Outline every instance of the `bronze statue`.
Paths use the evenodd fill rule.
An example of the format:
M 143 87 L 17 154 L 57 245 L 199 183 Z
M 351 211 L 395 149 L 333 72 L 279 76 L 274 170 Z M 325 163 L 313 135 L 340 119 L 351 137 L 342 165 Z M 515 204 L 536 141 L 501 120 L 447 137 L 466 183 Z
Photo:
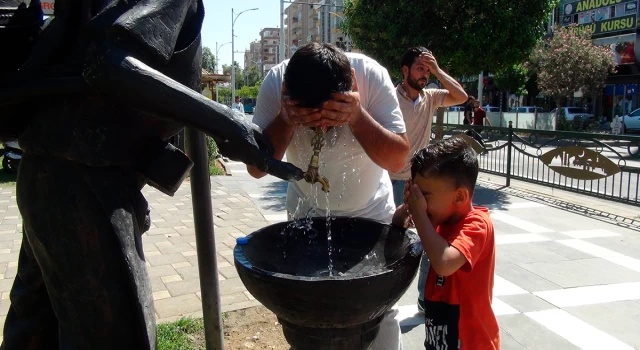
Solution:
M 202 0 L 56 0 L 54 19 L 43 26 L 39 0 L 32 0 L 28 6 L 20 0 L 0 0 L 1 7 L 14 9 L 0 16 L 0 44 L 4 48 L 0 60 L 0 140 L 18 138 L 24 151 L 17 180 L 18 205 L 24 221 L 24 230 L 17 275 L 10 295 L 11 304 L 5 324 L 2 349 L 156 349 L 154 310 L 150 284 L 145 265 L 141 236 L 150 226 L 149 210 L 141 190 L 147 183 L 170 195 L 176 191 L 193 163 L 167 141 L 185 126 L 201 130 L 215 139 L 222 154 L 287 180 L 301 180 L 304 172 L 290 164 L 274 160 L 269 142 L 253 124 L 234 115 L 231 110 L 199 95 L 201 75 L 201 49 L 200 34 L 204 13 Z

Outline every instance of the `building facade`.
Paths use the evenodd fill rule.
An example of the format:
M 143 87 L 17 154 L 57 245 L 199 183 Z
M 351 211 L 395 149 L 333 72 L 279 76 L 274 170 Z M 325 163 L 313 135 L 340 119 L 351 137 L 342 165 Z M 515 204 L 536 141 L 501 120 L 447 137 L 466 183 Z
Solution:
M 280 28 L 265 28 L 260 31 L 260 41 L 261 67 L 262 76 L 272 68 L 279 62 L 278 58 L 280 39 Z
M 639 107 L 638 100 L 638 88 L 640 84 L 640 69 L 637 58 L 640 57 L 640 43 L 638 43 L 638 0 L 562 0 L 554 14 L 555 24 L 565 27 L 572 25 L 577 25 L 579 30 L 590 29 L 592 33 L 593 43 L 599 45 L 608 46 L 614 55 L 618 65 L 617 72 L 608 76 L 601 102 L 597 101 L 602 107 L 601 111 L 603 115 L 609 118 L 617 114 L 616 107 L 626 101 L 631 101 L 632 109 Z M 580 98 L 580 92 L 575 97 Z
M 346 36 L 341 28 L 343 19 L 343 12 L 344 0 L 296 0 L 296 2 L 289 5 L 285 10 L 285 58 L 290 58 L 298 46 L 312 42 L 331 43 L 336 45 L 346 51 L 356 51 L 355 47 L 348 36 Z

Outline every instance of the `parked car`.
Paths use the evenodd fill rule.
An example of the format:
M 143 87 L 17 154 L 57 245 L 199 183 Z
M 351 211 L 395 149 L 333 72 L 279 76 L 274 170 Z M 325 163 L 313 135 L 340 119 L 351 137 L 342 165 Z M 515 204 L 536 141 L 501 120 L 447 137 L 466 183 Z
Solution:
M 567 121 L 571 121 L 575 119 L 576 116 L 587 119 L 590 119 L 595 117 L 594 115 L 587 112 L 585 108 L 579 107 L 561 107 L 561 110 L 564 111 L 564 115 Z M 557 112 L 557 108 L 551 111 L 551 114 L 555 114 Z
M 640 109 L 636 109 L 627 115 L 623 116 L 621 120 L 623 124 L 622 128 L 624 133 L 628 131 L 640 131 Z
M 542 107 L 528 106 L 520 106 L 522 107 L 518 107 L 512 108 L 510 112 L 513 113 L 543 113 L 543 109 Z

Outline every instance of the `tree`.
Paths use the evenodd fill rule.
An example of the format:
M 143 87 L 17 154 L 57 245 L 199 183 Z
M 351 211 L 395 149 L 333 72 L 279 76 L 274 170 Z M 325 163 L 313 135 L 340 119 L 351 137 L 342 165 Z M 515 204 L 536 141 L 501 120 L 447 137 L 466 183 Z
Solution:
M 247 86 L 255 86 L 261 78 L 261 75 L 259 69 L 257 65 L 251 65 L 248 70 L 244 72 L 247 82 Z
M 242 68 L 240 68 L 238 61 L 234 61 L 235 70 L 235 76 L 236 88 L 240 88 L 245 85 L 244 84 L 244 76 Z M 231 74 L 231 69 L 232 69 L 230 65 L 224 65 L 222 66 L 223 70 L 223 74 Z
M 344 28 L 353 40 L 356 46 L 379 61 L 396 76 L 400 76 L 401 72 L 399 61 L 404 51 L 410 46 L 425 46 L 433 52 L 442 67 L 447 67 L 453 75 L 475 76 L 480 72 L 498 72 L 527 59 L 531 50 L 545 33 L 545 23 L 558 0 L 531 0 L 527 1 L 495 0 L 489 4 L 485 1 L 465 0 L 393 0 L 348 0 L 344 8 L 345 17 Z
M 494 81 L 496 86 L 518 96 L 522 95 L 526 93 L 526 89 L 525 85 L 530 77 L 530 74 L 523 64 L 516 64 L 499 71 L 494 77 Z
M 211 50 L 207 47 L 203 47 L 202 54 L 202 68 L 206 70 L 210 73 L 214 73 L 215 72 L 216 60 L 215 56 L 212 54 Z
M 591 38 L 591 32 L 587 30 L 579 30 L 576 26 L 562 27 L 555 28 L 553 37 L 542 41 L 533 50 L 529 61 L 524 65 L 529 69 L 537 73 L 537 81 L 542 93 L 555 99 L 557 107 L 561 107 L 563 98 L 572 96 L 575 92 L 580 90 L 594 98 L 598 96 L 604 86 L 608 74 L 613 73 L 616 65 L 614 55 L 608 47 L 593 45 Z

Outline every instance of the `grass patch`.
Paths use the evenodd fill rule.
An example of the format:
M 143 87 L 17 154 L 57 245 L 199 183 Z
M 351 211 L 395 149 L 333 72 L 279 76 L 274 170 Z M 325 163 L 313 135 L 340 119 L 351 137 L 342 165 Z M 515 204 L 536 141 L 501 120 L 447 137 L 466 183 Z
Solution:
M 211 176 L 217 175 L 215 176 L 222 175 L 226 175 L 225 171 L 221 164 L 220 164 L 218 160 L 212 160 L 214 161 L 210 162 L 209 171 Z
M 4 170 L 0 170 L 0 187 L 5 187 L 15 186 L 16 182 L 17 173 L 8 173 L 8 172 Z
M 157 333 L 158 345 L 157 350 L 205 350 L 202 319 L 184 318 L 172 323 L 166 323 L 158 325 Z

